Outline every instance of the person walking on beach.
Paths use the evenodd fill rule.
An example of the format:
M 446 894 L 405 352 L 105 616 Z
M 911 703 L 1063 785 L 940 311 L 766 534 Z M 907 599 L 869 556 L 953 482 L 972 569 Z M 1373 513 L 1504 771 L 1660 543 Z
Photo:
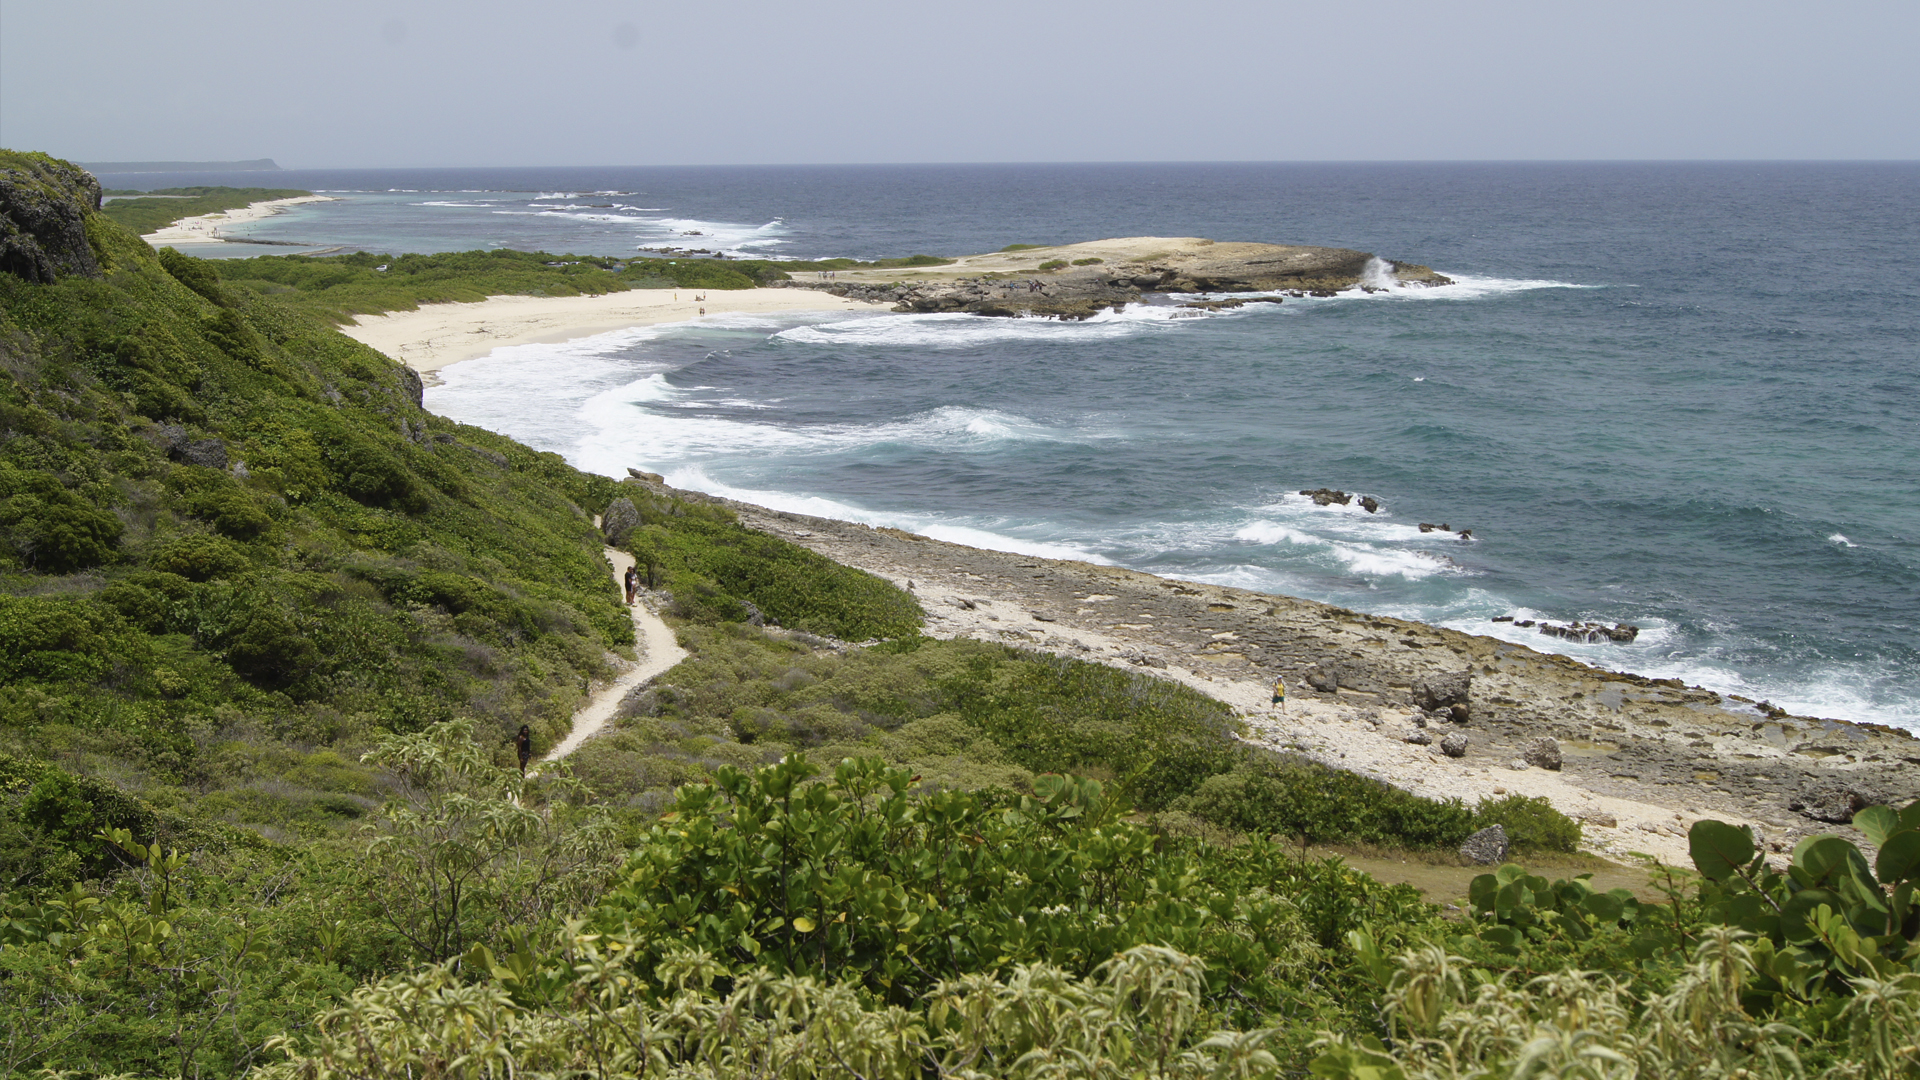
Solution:
M 1285 683 L 1284 676 L 1275 679 L 1272 691 L 1272 705 L 1276 707 L 1281 711 L 1285 711 Z
M 624 580 L 626 595 L 626 601 L 629 606 L 633 605 L 636 601 L 640 578 L 637 566 L 629 566 L 624 575 Z
M 531 734 L 529 726 L 523 724 L 516 735 L 514 741 L 521 774 L 525 775 L 528 763 L 532 755 L 532 745 Z

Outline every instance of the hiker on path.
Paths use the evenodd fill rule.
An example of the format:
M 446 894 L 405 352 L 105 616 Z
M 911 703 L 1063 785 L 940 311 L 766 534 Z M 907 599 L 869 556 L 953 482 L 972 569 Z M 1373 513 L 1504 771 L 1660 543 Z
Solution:
M 523 724 L 514 738 L 514 742 L 516 750 L 521 774 L 525 775 L 528 763 L 532 755 L 532 740 L 529 726 Z
M 635 603 L 640 581 L 640 577 L 637 566 L 629 566 L 624 575 L 624 581 L 627 605 L 631 606 Z
M 1278 707 L 1281 711 L 1285 711 L 1285 683 L 1284 676 L 1275 679 L 1272 691 L 1272 704 Z

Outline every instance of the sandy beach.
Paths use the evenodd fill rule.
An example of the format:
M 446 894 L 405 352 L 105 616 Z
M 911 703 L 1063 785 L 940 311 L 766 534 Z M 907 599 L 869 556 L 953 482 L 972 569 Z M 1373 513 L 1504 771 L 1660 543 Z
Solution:
M 341 331 L 422 373 L 434 372 L 454 363 L 483 356 L 500 347 L 537 343 L 558 343 L 634 327 L 686 321 L 705 315 L 758 314 L 810 311 L 887 312 L 890 306 L 808 290 L 757 288 L 744 290 L 641 289 L 596 296 L 562 297 L 496 296 L 480 302 L 424 305 L 415 310 L 360 317 Z
M 1511 643 L 1305 600 L 1164 578 L 1128 569 L 983 550 L 903 532 L 715 499 L 733 508 L 745 523 L 911 589 L 928 613 L 928 635 L 1000 641 L 1178 680 L 1235 708 L 1250 742 L 1372 776 L 1424 796 L 1475 801 L 1512 794 L 1542 797 L 1583 823 L 1588 850 L 1629 863 L 1637 852 L 1688 867 L 1687 829 L 1705 816 L 1753 827 L 1772 857 L 1782 861 L 1800 838 L 1822 832 L 1847 833 L 1853 805 L 1920 797 L 1920 740 L 1890 729 L 1772 713 L 1701 688 L 1605 670 Z M 1423 684 L 1450 677 L 1463 681 L 1469 719 L 1451 722 L 1414 704 Z M 1531 766 L 1523 757 L 1542 737 L 1555 741 L 1559 768 Z M 1270 688 L 1277 677 L 1289 682 L 1285 710 L 1270 705 Z M 1464 736 L 1464 753 L 1445 754 L 1440 743 L 1449 735 Z
M 218 233 L 221 228 L 270 217 L 283 212 L 287 207 L 314 202 L 336 201 L 332 196 L 308 195 L 283 199 L 262 201 L 219 213 L 182 219 L 142 238 L 151 245 L 181 246 L 185 245 L 230 243 Z

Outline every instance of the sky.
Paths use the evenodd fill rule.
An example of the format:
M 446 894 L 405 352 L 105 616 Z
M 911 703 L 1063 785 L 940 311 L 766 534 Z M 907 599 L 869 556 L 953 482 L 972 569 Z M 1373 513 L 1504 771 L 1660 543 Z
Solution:
M 1568 3 L 1551 0 L 1407 0 L 1172 3 L 1135 0 L 886 0 L 720 0 L 713 2 L 422 0 L 91 0 L 0 0 L 0 145 L 82 161 L 274 159 L 285 168 L 441 166 L 1141 161 L 1819 159 L 1920 159 L 1920 1 L 1858 0 L 1829 5 L 1773 0 Z

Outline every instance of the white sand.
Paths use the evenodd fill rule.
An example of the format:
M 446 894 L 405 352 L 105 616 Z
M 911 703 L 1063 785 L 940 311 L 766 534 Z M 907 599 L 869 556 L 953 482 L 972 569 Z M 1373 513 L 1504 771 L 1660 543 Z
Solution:
M 805 289 L 758 288 L 746 290 L 640 289 L 597 296 L 561 297 L 497 296 L 478 302 L 422 305 L 418 310 L 360 317 L 341 331 L 420 372 L 429 372 L 512 345 L 562 342 L 634 327 L 692 320 L 702 315 L 851 310 L 872 313 L 889 311 L 888 306 Z
M 256 202 L 244 207 L 213 214 L 181 219 L 164 228 L 143 237 L 150 245 L 218 244 L 229 243 L 219 235 L 219 228 L 270 217 L 283 212 L 288 206 L 325 201 L 336 201 L 333 197 L 320 195 L 304 196 Z

